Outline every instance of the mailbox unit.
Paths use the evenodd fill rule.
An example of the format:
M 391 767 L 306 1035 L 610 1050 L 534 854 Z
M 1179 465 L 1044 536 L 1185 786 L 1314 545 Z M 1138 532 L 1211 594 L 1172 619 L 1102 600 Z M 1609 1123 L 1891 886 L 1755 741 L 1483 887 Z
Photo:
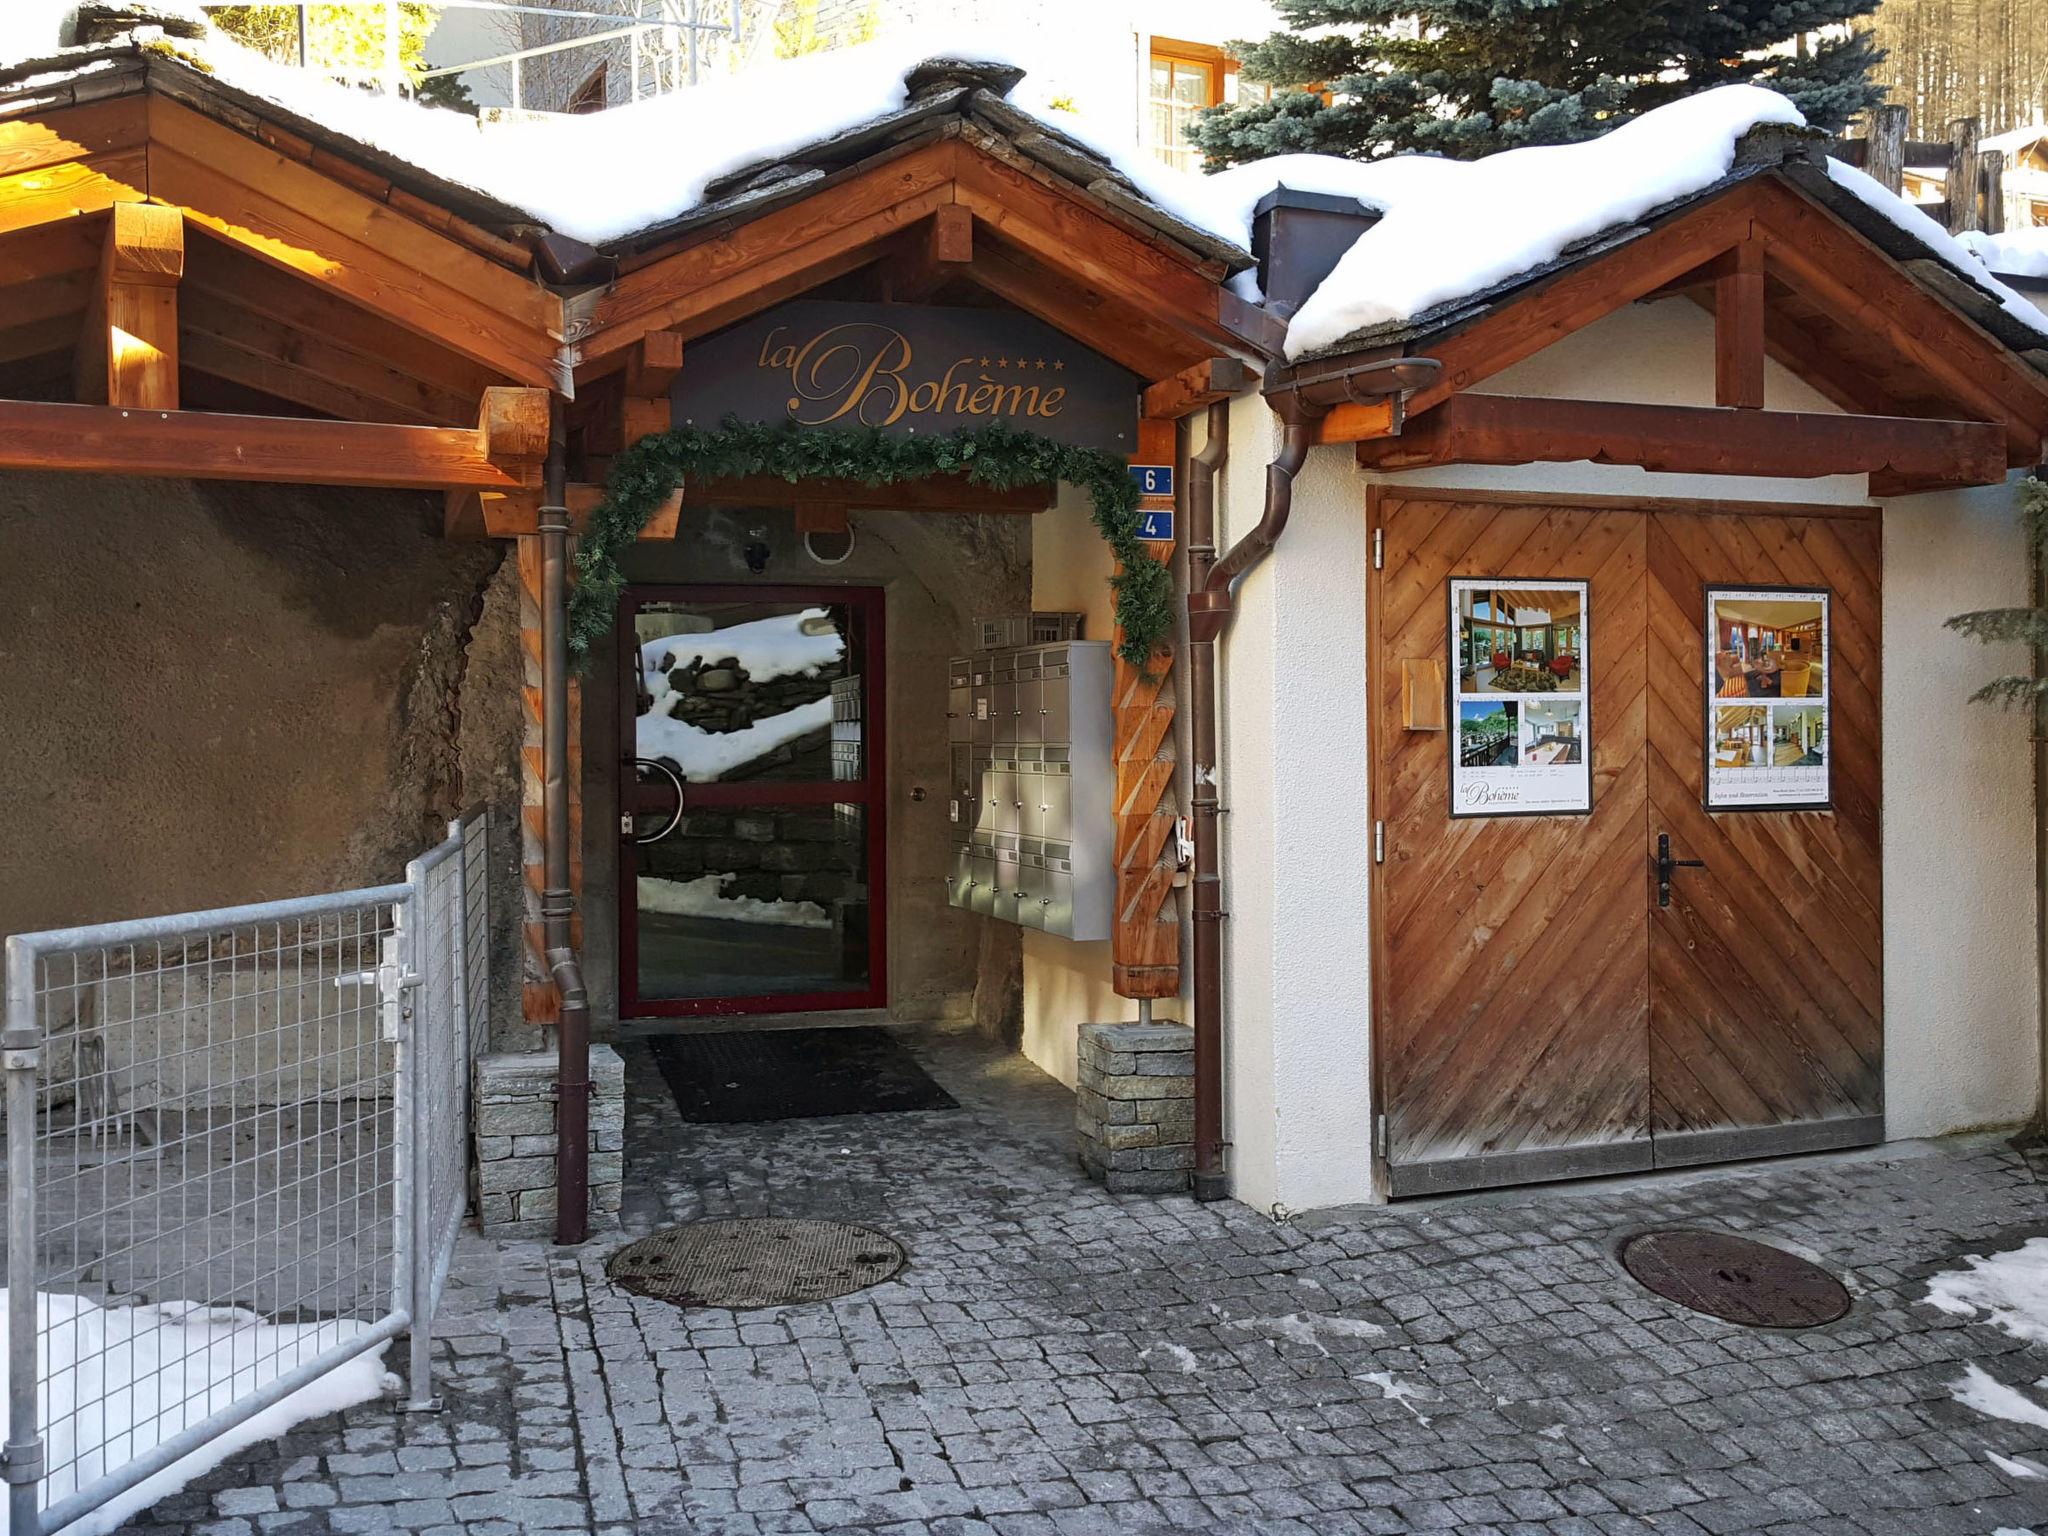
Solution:
M 948 885 L 950 905 L 1073 940 L 1106 940 L 1111 936 L 1114 895 L 1112 796 L 1112 648 L 1107 642 L 1065 642 L 990 650 L 950 661 L 948 694 L 949 800 L 953 847 Z

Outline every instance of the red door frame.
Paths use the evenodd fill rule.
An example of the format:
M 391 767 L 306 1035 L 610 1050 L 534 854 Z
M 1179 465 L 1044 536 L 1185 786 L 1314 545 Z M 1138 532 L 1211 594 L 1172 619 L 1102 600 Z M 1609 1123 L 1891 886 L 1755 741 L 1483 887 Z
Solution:
M 868 901 L 868 985 L 864 990 L 679 999 L 642 998 L 639 994 L 637 876 L 630 843 L 621 841 L 618 890 L 620 1018 L 695 1017 L 887 1007 L 887 939 L 885 663 L 884 592 L 875 587 L 712 584 L 647 584 L 628 586 L 621 595 L 617 619 L 620 666 L 614 685 L 621 689 L 619 799 L 621 813 L 668 808 L 674 792 L 665 785 L 640 785 L 632 770 L 636 749 L 637 695 L 624 692 L 630 682 L 637 689 L 639 646 L 632 615 L 641 602 L 764 602 L 846 606 L 853 610 L 862 641 L 863 777 L 860 781 L 689 784 L 685 804 L 696 806 L 779 806 L 860 804 L 865 812 Z

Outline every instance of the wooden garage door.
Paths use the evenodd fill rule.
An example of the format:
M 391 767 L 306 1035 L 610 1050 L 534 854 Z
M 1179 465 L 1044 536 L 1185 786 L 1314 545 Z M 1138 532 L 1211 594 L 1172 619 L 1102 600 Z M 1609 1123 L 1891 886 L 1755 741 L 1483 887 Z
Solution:
M 1596 501 L 1539 504 L 1444 492 L 1378 493 L 1372 506 L 1383 555 L 1371 585 L 1373 793 L 1385 843 L 1373 884 L 1378 1141 L 1396 1195 L 1578 1176 L 1875 1140 L 1882 1134 L 1877 714 L 1878 558 L 1874 516 Z M 1452 577 L 1587 581 L 1586 645 L 1592 809 L 1590 815 L 1453 818 L 1448 776 L 1459 729 L 1410 729 L 1404 698 L 1424 662 L 1455 682 L 1446 593 Z M 1705 585 L 1824 587 L 1833 620 L 1834 803 L 1830 810 L 1708 813 L 1701 807 L 1707 731 Z M 1654 856 L 1661 831 L 1676 857 L 1706 861 L 1673 873 L 1671 907 L 1658 908 Z

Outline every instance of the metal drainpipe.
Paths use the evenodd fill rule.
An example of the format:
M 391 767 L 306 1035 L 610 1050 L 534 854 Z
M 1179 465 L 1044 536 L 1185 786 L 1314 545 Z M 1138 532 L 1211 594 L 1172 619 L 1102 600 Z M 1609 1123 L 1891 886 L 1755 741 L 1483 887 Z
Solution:
M 1192 711 L 1194 869 L 1192 906 L 1194 983 L 1195 1167 L 1192 1192 L 1198 1201 L 1217 1201 L 1228 1195 L 1222 1124 L 1223 1093 L 1222 1002 L 1220 926 L 1224 916 L 1218 838 L 1220 813 L 1215 665 L 1216 644 L 1232 612 L 1234 580 L 1267 555 L 1284 529 L 1291 511 L 1293 481 L 1306 459 L 1320 412 L 1297 408 L 1287 416 L 1281 454 L 1268 466 L 1266 504 L 1260 523 L 1219 561 L 1215 557 L 1213 472 L 1190 479 L 1189 671 Z M 1229 407 L 1211 406 L 1210 444 L 1218 443 L 1217 424 Z
M 1220 926 L 1225 915 L 1219 854 L 1220 782 L 1216 688 L 1216 645 L 1234 610 L 1234 583 L 1269 554 L 1290 520 L 1294 482 L 1315 440 L 1319 423 L 1337 403 L 1393 399 L 1393 430 L 1399 431 L 1405 397 L 1440 374 L 1440 363 L 1428 358 L 1400 357 L 1376 360 L 1269 393 L 1267 399 L 1285 425 L 1281 450 L 1268 467 L 1265 506 L 1260 522 L 1219 561 L 1215 557 L 1213 471 L 1191 473 L 1189 513 L 1189 675 L 1192 715 L 1194 861 L 1193 902 L 1195 1125 L 1194 1198 L 1215 1201 L 1228 1196 L 1223 1119 L 1222 996 Z M 1209 443 L 1227 442 L 1227 426 L 1217 431 L 1229 407 L 1211 406 Z
M 549 442 L 538 521 L 542 561 L 542 661 L 544 880 L 541 907 L 547 964 L 559 995 L 557 1119 L 557 1243 L 578 1245 L 588 1236 L 589 1004 L 579 958 L 571 943 L 573 909 L 568 774 L 568 638 L 567 634 L 569 513 L 566 504 L 566 429 L 564 404 L 558 395 L 552 399 Z

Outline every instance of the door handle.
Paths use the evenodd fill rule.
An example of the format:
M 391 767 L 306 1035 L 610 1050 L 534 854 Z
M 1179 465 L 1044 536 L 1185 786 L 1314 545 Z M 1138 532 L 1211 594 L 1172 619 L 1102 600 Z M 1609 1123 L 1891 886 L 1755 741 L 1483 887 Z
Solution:
M 683 781 L 678 773 L 665 762 L 657 759 L 635 758 L 632 764 L 642 777 L 648 776 L 643 770 L 652 770 L 668 781 L 675 791 L 675 807 L 667 823 L 657 831 L 645 836 L 632 835 L 631 813 L 622 816 L 622 831 L 634 844 L 643 845 L 655 843 L 669 836 L 680 824 L 684 815 L 685 790 Z
M 1665 833 L 1659 833 L 1655 861 L 1658 879 L 1658 904 L 1660 908 L 1669 908 L 1671 899 L 1671 884 L 1672 872 L 1679 868 L 1706 868 L 1705 861 L 1697 859 L 1673 859 L 1670 850 L 1670 836 Z

